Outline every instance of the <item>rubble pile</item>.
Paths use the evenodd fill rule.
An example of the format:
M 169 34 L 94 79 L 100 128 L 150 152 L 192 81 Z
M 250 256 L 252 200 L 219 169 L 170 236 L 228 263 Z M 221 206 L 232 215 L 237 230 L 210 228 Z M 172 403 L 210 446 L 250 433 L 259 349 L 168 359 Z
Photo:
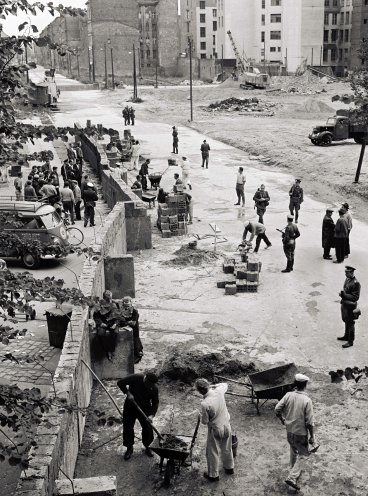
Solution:
M 273 116 L 274 113 L 271 109 L 277 105 L 275 103 L 265 102 L 261 102 L 257 97 L 247 98 L 241 98 L 231 97 L 224 100 L 210 104 L 210 105 L 204 109 L 212 112 L 216 111 L 239 112 L 253 112 L 260 113 L 263 115 Z
M 272 77 L 271 81 L 271 85 L 268 91 L 274 92 L 279 91 L 285 93 L 292 93 L 306 95 L 318 94 L 327 92 L 326 85 L 334 82 L 326 77 L 321 78 L 307 71 L 302 76 L 280 76 Z
M 244 363 L 237 359 L 232 358 L 223 353 L 204 353 L 197 351 L 193 351 L 185 353 L 178 351 L 165 361 L 160 375 L 173 380 L 179 380 L 187 384 L 192 384 L 198 377 L 203 377 L 213 381 L 216 375 L 227 376 L 245 375 L 257 371 L 254 362 Z
M 216 252 L 199 249 L 188 246 L 190 245 L 186 245 L 181 247 L 181 248 L 174 252 L 175 258 L 164 262 L 166 265 L 179 266 L 187 266 L 194 265 L 192 266 L 207 265 L 215 261 L 221 257 Z

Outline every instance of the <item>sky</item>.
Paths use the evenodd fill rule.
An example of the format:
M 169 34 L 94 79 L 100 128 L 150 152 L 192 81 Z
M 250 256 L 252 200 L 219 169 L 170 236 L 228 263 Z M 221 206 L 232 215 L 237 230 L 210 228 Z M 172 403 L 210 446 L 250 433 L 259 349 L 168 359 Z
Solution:
M 50 23 L 51 23 L 56 16 L 54 17 L 49 14 L 44 12 L 45 13 L 41 13 L 35 17 L 22 13 L 18 13 L 18 16 L 10 15 L 6 18 L 8 19 L 2 21 L 3 29 L 6 34 L 11 35 L 19 35 L 18 27 L 21 23 L 25 22 L 31 19 L 31 24 L 36 25 L 40 32 Z M 55 0 L 52 2 L 56 5 L 62 5 L 71 7 L 80 8 L 85 8 L 86 0 Z M 41 3 L 47 4 L 50 0 L 41 0 Z M 31 4 L 35 2 L 33 0 L 29 0 Z

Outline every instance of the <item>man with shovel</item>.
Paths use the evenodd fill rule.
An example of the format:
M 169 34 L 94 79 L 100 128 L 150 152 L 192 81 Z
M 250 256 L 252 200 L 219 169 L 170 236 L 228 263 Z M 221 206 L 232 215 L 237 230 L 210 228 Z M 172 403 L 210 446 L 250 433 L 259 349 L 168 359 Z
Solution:
M 153 453 L 149 447 L 154 438 L 152 426 L 150 425 L 157 411 L 159 403 L 158 378 L 156 374 L 148 371 L 146 374 L 140 373 L 129 375 L 117 382 L 118 387 L 126 394 L 126 398 L 123 411 L 123 445 L 127 448 L 124 456 L 124 460 L 129 460 L 133 454 L 134 436 L 134 426 L 137 419 L 142 426 L 142 442 L 145 448 L 145 454 L 149 457 L 153 457 Z

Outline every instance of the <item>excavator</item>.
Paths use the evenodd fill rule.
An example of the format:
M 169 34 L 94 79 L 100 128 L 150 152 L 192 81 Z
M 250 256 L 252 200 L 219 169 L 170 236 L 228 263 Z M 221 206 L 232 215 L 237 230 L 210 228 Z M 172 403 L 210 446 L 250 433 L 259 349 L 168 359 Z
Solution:
M 237 63 L 237 67 L 239 75 L 243 77 L 243 82 L 240 83 L 240 87 L 244 89 L 254 88 L 265 89 L 269 87 L 270 83 L 270 77 L 267 73 L 262 73 L 255 67 L 251 65 L 249 61 L 242 56 L 240 54 L 235 43 L 234 39 L 230 30 L 228 30 L 227 33 L 230 39 Z

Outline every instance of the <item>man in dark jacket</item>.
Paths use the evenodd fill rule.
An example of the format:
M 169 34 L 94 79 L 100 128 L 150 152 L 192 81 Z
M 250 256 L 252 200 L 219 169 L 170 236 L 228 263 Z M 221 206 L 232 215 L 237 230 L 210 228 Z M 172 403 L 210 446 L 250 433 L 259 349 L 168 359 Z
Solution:
M 135 122 L 135 111 L 132 106 L 131 108 L 130 106 L 129 111 L 129 116 L 131 123 L 132 126 L 134 126 Z
M 336 260 L 332 263 L 341 263 L 344 261 L 346 244 L 349 232 L 348 229 L 348 224 L 345 217 L 346 210 L 343 208 L 339 208 L 339 218 L 336 223 L 334 231 L 334 240 L 335 244 Z
M 208 169 L 209 156 L 210 146 L 206 141 L 207 140 L 204 140 L 200 148 L 202 156 L 202 165 L 203 169 L 205 164 L 206 164 L 206 168 Z
M 329 260 L 333 259 L 330 254 L 330 250 L 334 247 L 334 236 L 335 224 L 332 218 L 333 209 L 328 208 L 330 209 L 326 209 L 326 213 L 323 219 L 322 228 L 322 246 L 324 250 L 323 258 Z
M 123 444 L 127 449 L 124 455 L 124 460 L 129 460 L 133 454 L 134 436 L 134 426 L 137 419 L 142 426 L 142 442 L 145 447 L 145 454 L 151 458 L 153 454 L 149 447 L 153 440 L 153 429 L 147 421 L 137 409 L 134 403 L 136 403 L 151 422 L 156 414 L 159 404 L 159 393 L 157 385 L 158 379 L 156 374 L 149 372 L 145 374 L 139 373 L 127 376 L 117 382 L 118 387 L 127 395 L 124 406 L 123 415 Z
M 345 324 L 345 331 L 344 336 L 336 338 L 339 340 L 348 342 L 341 346 L 347 348 L 353 346 L 355 335 L 355 320 L 354 312 L 357 308 L 357 303 L 359 299 L 361 286 L 355 277 L 354 272 L 356 269 L 350 266 L 345 266 L 345 274 L 346 278 L 344 284 L 343 290 L 338 294 L 341 298 L 341 313 L 342 319 Z
M 291 188 L 289 192 L 290 199 L 289 208 L 290 213 L 293 217 L 294 213 L 294 209 L 295 211 L 295 222 L 297 225 L 298 221 L 299 211 L 302 203 L 304 199 L 303 196 L 303 189 L 300 187 L 301 179 L 296 179 L 294 184 Z
M 287 273 L 293 271 L 294 260 L 295 250 L 295 241 L 300 235 L 298 228 L 293 222 L 294 219 L 292 215 L 287 215 L 287 221 L 288 223 L 282 236 L 283 247 L 285 255 L 287 259 L 287 268 L 281 271 L 283 273 Z
M 95 209 L 96 203 L 95 203 L 98 199 L 97 193 L 95 192 L 93 183 L 88 182 L 82 194 L 82 198 L 84 202 L 84 227 L 87 227 L 88 221 L 90 222 L 90 227 L 95 226 Z
M 173 149 L 172 153 L 178 154 L 178 143 L 179 141 L 177 128 L 174 125 L 173 127 L 172 135 L 173 139 Z
M 259 223 L 263 223 L 263 217 L 266 211 L 267 206 L 268 206 L 270 201 L 270 197 L 268 193 L 265 189 L 265 185 L 261 184 L 260 188 L 257 190 L 253 198 L 254 203 L 255 201 L 255 206 L 259 219 Z

